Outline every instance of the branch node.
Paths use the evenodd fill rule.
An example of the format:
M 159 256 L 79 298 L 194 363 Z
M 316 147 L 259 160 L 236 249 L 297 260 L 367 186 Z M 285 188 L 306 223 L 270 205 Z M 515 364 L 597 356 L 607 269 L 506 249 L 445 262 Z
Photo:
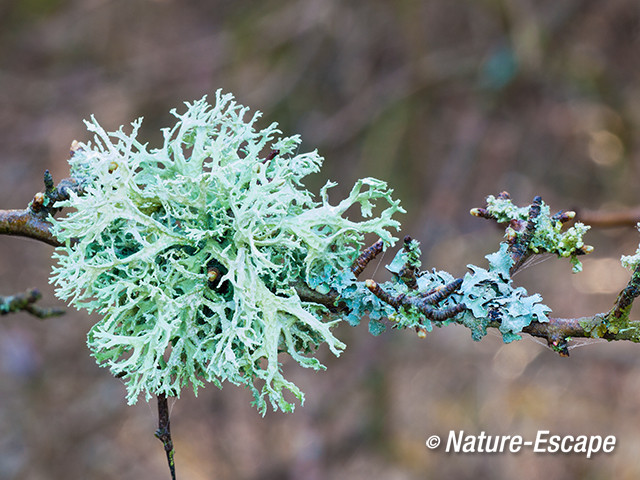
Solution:
M 458 289 L 462 283 L 462 279 L 458 279 L 436 290 L 435 292 L 417 297 L 410 297 L 405 294 L 401 294 L 397 296 L 391 295 L 383 289 L 373 280 L 369 279 L 365 281 L 365 286 L 382 301 L 388 304 L 397 310 L 401 307 L 409 308 L 414 307 L 428 319 L 435 321 L 443 321 L 453 317 L 465 310 L 466 306 L 463 302 L 446 308 L 438 309 L 433 306 L 444 300 Z

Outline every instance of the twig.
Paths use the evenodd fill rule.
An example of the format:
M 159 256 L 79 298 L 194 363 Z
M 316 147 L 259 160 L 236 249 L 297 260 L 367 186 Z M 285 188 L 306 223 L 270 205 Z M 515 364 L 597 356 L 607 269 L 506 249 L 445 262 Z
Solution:
M 378 254 L 382 252 L 383 248 L 383 243 L 381 239 L 369 247 L 365 249 L 362 253 L 356 260 L 354 264 L 351 268 L 353 273 L 356 278 L 363 272 L 369 262 L 375 258 Z
M 411 289 L 415 289 L 417 286 L 416 274 L 418 270 L 417 267 L 409 262 L 406 262 L 402 269 L 398 273 L 399 278 Z M 408 235 L 404 237 L 404 241 L 403 250 L 409 254 L 412 242 L 412 238 Z
M 162 441 L 166 454 L 167 460 L 171 475 L 172 480 L 176 480 L 174 457 L 174 449 L 170 429 L 170 422 L 167 398 L 165 394 L 158 394 L 157 398 L 158 412 L 158 417 L 159 423 L 155 435 L 158 439 Z
M 41 293 L 36 289 L 29 289 L 27 291 L 10 296 L 0 297 L 0 315 L 4 315 L 20 311 L 25 311 L 41 319 L 54 316 L 58 316 L 64 314 L 64 310 L 55 308 L 42 308 L 34 304 L 41 298 Z
M 535 196 L 529 208 L 528 217 L 526 221 L 517 220 L 513 220 L 510 224 L 511 229 L 515 232 L 521 234 L 517 235 L 513 234 L 508 240 L 509 244 L 509 251 L 513 260 L 513 264 L 510 269 L 510 274 L 513 275 L 525 262 L 533 253 L 529 248 L 529 244 L 535 232 L 536 226 L 536 218 L 540 215 L 542 200 L 540 196 Z M 507 192 L 502 192 L 502 195 L 508 195 Z
M 608 315 L 615 320 L 625 317 L 624 316 L 628 317 L 631 306 L 636 297 L 640 294 L 640 265 L 635 268 L 635 269 L 626 287 L 621 291 L 616 300 L 612 309 Z
M 384 290 L 372 279 L 365 280 L 365 286 L 381 300 L 395 308 L 396 310 L 402 307 L 409 308 L 414 307 L 427 318 L 434 321 L 443 321 L 454 317 L 459 313 L 466 309 L 465 303 L 461 303 L 445 308 L 437 309 L 436 305 L 445 299 L 457 290 L 462 285 L 462 279 L 457 279 L 437 290 L 428 294 L 415 297 L 410 297 L 404 294 L 394 297 Z

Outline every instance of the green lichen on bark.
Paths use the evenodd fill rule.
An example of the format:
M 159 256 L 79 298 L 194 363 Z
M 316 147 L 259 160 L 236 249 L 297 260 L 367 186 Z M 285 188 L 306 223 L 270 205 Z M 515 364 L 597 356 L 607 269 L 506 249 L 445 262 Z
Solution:
M 349 269 L 361 249 L 365 234 L 375 234 L 388 245 L 395 241 L 390 232 L 400 224 L 391 216 L 402 210 L 383 181 L 368 178 L 357 181 L 347 198 L 333 206 L 328 200 L 329 182 L 322 188 L 319 200 L 303 186 L 303 178 L 319 170 L 323 159 L 315 152 L 297 154 L 300 137 L 283 137 L 275 124 L 256 130 L 259 112 L 249 117 L 248 109 L 235 103 L 232 96 L 217 92 L 213 106 L 204 99 L 187 105 L 185 113 L 172 112 L 177 118 L 176 126 L 164 130 L 164 145 L 153 150 L 136 138 L 141 121 L 133 122 L 131 132 L 106 133 L 94 118 L 86 125 L 95 135 L 93 143 L 84 144 L 70 159 L 71 175 L 82 184 L 83 193 L 55 206 L 69 208 L 65 217 L 52 219 L 54 235 L 65 245 L 56 250 L 51 281 L 57 285 L 56 294 L 78 308 L 97 312 L 101 317 L 88 334 L 88 344 L 97 361 L 125 380 L 130 404 L 142 394 L 148 399 L 153 393 L 179 397 L 182 387 L 190 385 L 195 391 L 207 381 L 220 386 L 226 381 L 251 388 L 259 411 L 265 412 L 268 400 L 275 409 L 292 410 L 294 405 L 283 397 L 286 389 L 302 403 L 304 393 L 282 375 L 283 352 L 305 367 L 324 368 L 313 352 L 323 343 L 337 356 L 345 345 L 330 332 L 338 320 L 324 320 L 325 306 L 301 300 L 293 286 L 301 279 L 320 292 L 332 287 L 328 280 Z M 361 219 L 350 220 L 345 212 L 358 208 Z
M 469 271 L 463 278 L 457 280 L 448 272 L 434 269 L 414 272 L 415 284 L 409 287 L 403 274 L 408 268 L 418 268 L 420 251 L 418 242 L 412 240 L 408 247 L 398 252 L 387 268 L 392 274 L 392 279 L 378 285 L 375 290 L 385 293 L 382 297 L 375 295 L 354 279 L 347 276 L 336 282 L 335 289 L 341 294 L 340 299 L 351 313 L 348 319 L 355 325 L 363 315 L 368 314 L 370 319 L 369 330 L 375 335 L 382 333 L 386 327 L 382 320 L 386 317 L 391 321 L 394 328 L 407 328 L 416 329 L 421 337 L 435 326 L 440 327 L 454 323 L 463 325 L 470 330 L 473 340 L 478 341 L 484 337 L 490 324 L 497 325 L 505 343 L 520 339 L 522 330 L 533 322 L 548 322 L 547 314 L 552 310 L 543 303 L 540 294 L 529 295 L 524 287 L 514 287 L 510 272 L 513 262 L 506 242 L 501 243 L 499 251 L 486 256 L 490 266 L 486 268 L 468 264 Z M 436 296 L 437 302 L 428 301 Z
M 526 246 L 535 254 L 544 253 L 553 253 L 561 257 L 569 258 L 573 267 L 573 273 L 581 272 L 582 266 L 577 256 L 588 252 L 592 248 L 584 245 L 583 237 L 590 227 L 580 222 L 576 223 L 567 229 L 563 228 L 564 224 L 559 216 L 551 215 L 549 206 L 541 200 L 540 211 L 533 221 L 535 222 L 533 233 Z M 509 224 L 529 221 L 530 207 L 518 207 L 512 203 L 511 199 L 498 196 L 489 195 L 487 199 L 487 205 L 486 212 L 499 223 L 505 223 Z M 506 230 L 507 237 L 522 234 L 509 225 Z

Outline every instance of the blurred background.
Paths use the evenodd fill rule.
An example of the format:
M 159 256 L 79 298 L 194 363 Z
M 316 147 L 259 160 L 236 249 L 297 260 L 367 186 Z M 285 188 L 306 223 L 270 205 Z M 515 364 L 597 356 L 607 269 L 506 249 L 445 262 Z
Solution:
M 336 0 L 190 1 L 162 0 L 5 0 L 0 3 L 0 207 L 23 209 L 42 186 L 42 172 L 49 168 L 57 180 L 65 177 L 71 140 L 89 140 L 82 121 L 92 114 L 110 130 L 144 115 L 143 136 L 154 146 L 160 139 L 159 128 L 173 124 L 169 109 L 221 89 L 233 92 L 241 103 L 264 112 L 264 125 L 276 120 L 286 134 L 302 134 L 304 150 L 317 148 L 326 159 L 323 171 L 308 182 L 316 190 L 328 179 L 340 182 L 331 197 L 337 201 L 361 175 L 387 179 L 406 209 L 402 232 L 422 241 L 423 264 L 463 275 L 469 263 L 485 265 L 483 256 L 496 250 L 502 233 L 487 221 L 469 216 L 468 209 L 484 205 L 484 196 L 506 190 L 523 206 L 540 194 L 555 210 L 573 208 L 608 211 L 637 207 L 640 178 L 640 4 L 635 0 L 418 0 L 341 2 Z M 182 479 L 503 479 L 635 479 L 640 477 L 640 359 L 636 344 L 586 342 L 564 359 L 530 338 L 505 346 L 495 333 L 476 344 L 464 328 L 437 329 L 421 341 L 414 333 L 393 331 L 373 338 L 364 322 L 359 328 L 339 327 L 338 334 L 349 346 L 339 360 L 321 351 L 327 372 L 307 372 L 283 359 L 288 374 L 307 394 L 306 403 L 293 414 L 268 413 L 264 419 L 250 406 L 250 392 L 233 386 L 205 388 L 196 399 L 188 390 L 172 408 L 172 421 L 178 476 Z M 0 318 L 0 479 L 169 479 L 164 452 L 152 433 L 157 427 L 155 402 L 126 406 L 123 385 L 89 357 L 84 338 L 94 319 L 70 310 L 66 316 L 40 321 L 22 313 Z M 568 261 L 551 259 L 517 274 L 516 283 L 541 294 L 556 316 L 580 316 L 608 310 L 628 278 L 617 259 L 636 250 L 639 235 L 631 228 L 595 229 L 586 238 L 597 249 L 584 263 L 584 272 L 573 276 Z M 447 435 L 449 430 L 534 437 L 541 428 L 562 435 L 617 435 L 615 453 L 594 456 L 532 454 L 454 455 L 425 448 L 429 435 Z M 37 287 L 45 293 L 41 305 L 60 305 L 48 284 L 51 248 L 28 239 L 0 237 L 0 295 Z M 366 270 L 382 280 L 392 252 Z

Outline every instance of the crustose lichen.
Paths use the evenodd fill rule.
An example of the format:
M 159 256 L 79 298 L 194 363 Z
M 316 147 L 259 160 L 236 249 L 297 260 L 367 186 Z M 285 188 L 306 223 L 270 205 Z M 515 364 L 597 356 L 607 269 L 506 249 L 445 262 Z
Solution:
M 136 401 L 140 394 L 178 396 L 183 386 L 191 385 L 195 391 L 207 381 L 220 386 L 225 380 L 252 388 L 258 410 L 265 412 L 268 398 L 274 408 L 290 411 L 294 406 L 282 396 L 286 389 L 303 402 L 303 393 L 282 375 L 279 353 L 285 352 L 304 367 L 323 368 L 312 352 L 324 342 L 336 356 L 345 347 L 330 331 L 336 322 L 322 319 L 327 307 L 300 299 L 293 285 L 301 279 L 319 291 L 328 290 L 326 279 L 349 269 L 357 257 L 366 234 L 378 235 L 387 246 L 395 241 L 389 230 L 400 225 L 391 217 L 402 210 L 384 182 L 369 178 L 358 181 L 347 198 L 336 205 L 329 204 L 327 182 L 318 201 L 303 185 L 303 178 L 319 169 L 323 159 L 315 152 L 296 154 L 301 139 L 297 136 L 281 137 L 275 123 L 263 129 L 255 129 L 258 113 L 247 120 L 248 110 L 234 102 L 232 96 L 217 92 L 213 106 L 203 99 L 187 106 L 186 113 L 171 112 L 179 119 L 173 128 L 165 129 L 163 146 L 151 150 L 137 139 L 140 120 L 133 123 L 130 135 L 121 130 L 107 134 L 94 119 L 86 125 L 95 135 L 95 142 L 82 145 L 70 159 L 72 177 L 81 182 L 84 191 L 59 205 L 71 208 L 63 218 L 53 220 L 53 232 L 65 245 L 56 250 L 52 278 L 57 295 L 77 307 L 99 312 L 101 318 L 89 332 L 88 344 L 97 361 L 125 380 L 130 404 Z M 363 219 L 351 221 L 344 212 L 358 204 Z M 371 214 L 377 203 L 379 216 Z

